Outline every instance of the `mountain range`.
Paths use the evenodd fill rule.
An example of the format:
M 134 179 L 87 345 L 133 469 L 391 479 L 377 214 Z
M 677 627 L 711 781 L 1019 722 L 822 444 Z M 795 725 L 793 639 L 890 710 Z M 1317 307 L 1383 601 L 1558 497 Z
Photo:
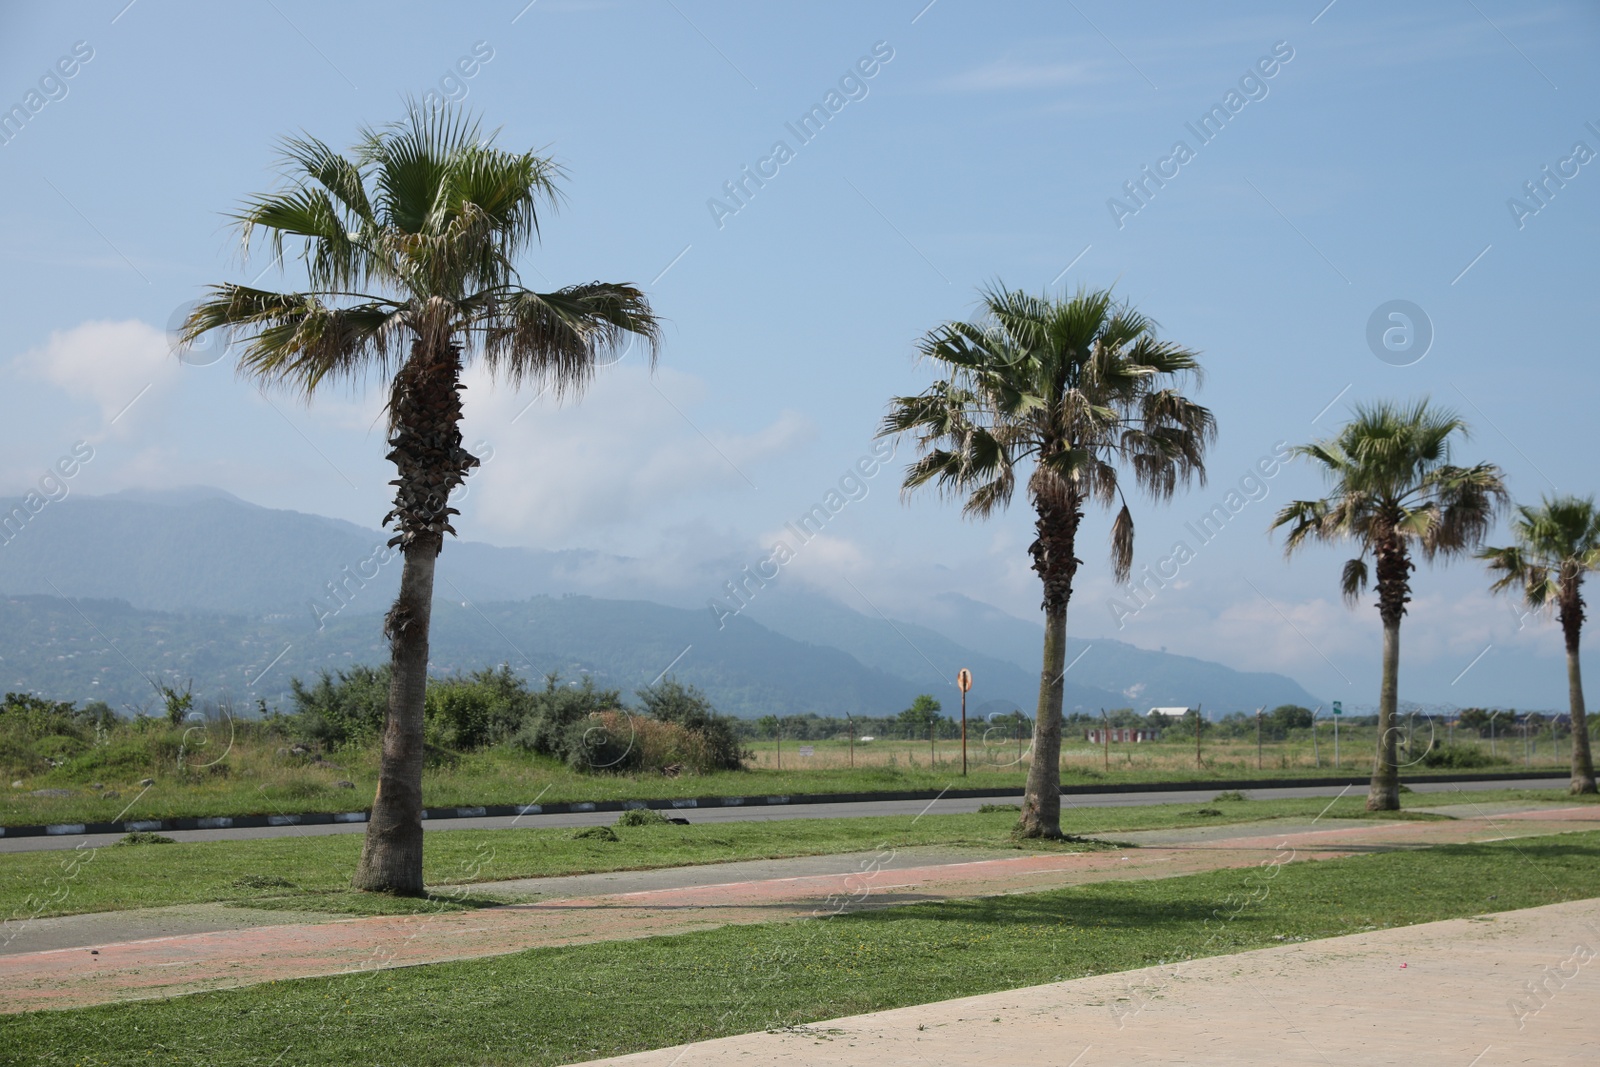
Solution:
M 48 503 L 25 523 L 0 533 L 0 686 L 66 699 L 100 698 L 122 709 L 150 706 L 158 685 L 193 682 L 197 695 L 282 704 L 290 677 L 386 658 L 377 618 L 395 595 L 400 568 L 384 533 L 326 517 L 255 506 L 214 488 L 70 498 Z M 629 561 L 586 551 L 537 551 L 462 541 L 449 543 L 439 562 L 431 662 L 443 674 L 506 662 L 529 675 L 588 676 L 625 694 L 666 674 L 703 688 L 720 709 L 736 714 L 894 714 L 921 692 L 936 693 L 952 708 L 953 676 L 964 666 L 976 677 L 969 707 L 981 713 L 1034 706 L 1043 628 L 975 600 L 948 596 L 916 624 L 796 589 L 768 589 L 742 613 L 721 618 L 707 608 L 640 599 L 641 586 L 617 579 Z M 1067 710 L 1200 704 L 1209 712 L 1318 701 L 1284 675 L 1237 672 L 1223 665 L 1099 638 L 1068 641 Z M 0 518 L 17 504 L 0 501 Z

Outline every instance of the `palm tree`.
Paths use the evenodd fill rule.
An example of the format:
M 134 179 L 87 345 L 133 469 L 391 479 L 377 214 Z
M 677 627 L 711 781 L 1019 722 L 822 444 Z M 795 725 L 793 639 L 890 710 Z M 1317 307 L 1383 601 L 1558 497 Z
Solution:
M 1582 584 L 1587 572 L 1600 570 L 1600 512 L 1593 497 L 1564 496 L 1544 498 L 1538 507 L 1519 506 L 1511 528 L 1517 544 L 1509 547 L 1484 549 L 1478 555 L 1499 578 L 1491 587 L 1495 593 L 1515 588 L 1535 611 L 1554 608 L 1561 624 L 1566 647 L 1572 739 L 1571 792 L 1577 794 L 1597 792 L 1587 725 L 1579 653 L 1584 611 Z
M 1213 415 L 1175 390 L 1180 378 L 1201 376 L 1196 353 L 1155 336 L 1155 323 L 1105 291 L 1081 291 L 1069 298 L 1032 295 L 995 286 L 981 291 L 980 316 L 972 322 L 950 322 L 927 333 L 917 345 L 923 358 L 934 361 L 946 375 L 918 395 L 893 398 L 879 435 L 914 433 L 921 453 L 904 478 L 905 492 L 932 483 L 944 496 L 963 498 L 967 517 L 986 517 L 1009 504 L 1025 464 L 1027 495 L 1035 513 L 1032 565 L 1042 582 L 1046 629 L 1033 751 L 1018 834 L 1030 837 L 1060 837 L 1060 751 L 1067 610 L 1079 561 L 1075 555 L 1079 525 L 1089 503 L 1112 507 L 1121 497 L 1119 464 L 1130 466 L 1135 481 L 1157 499 L 1169 498 L 1179 484 L 1205 477 L 1203 450 L 1216 435 Z M 1112 572 L 1123 582 L 1131 570 L 1134 525 L 1125 501 L 1112 524 Z
M 1294 454 L 1319 462 L 1332 489 L 1325 499 L 1293 501 L 1278 512 L 1272 528 L 1288 527 L 1285 556 L 1311 542 L 1355 542 L 1358 554 L 1343 566 L 1342 589 L 1345 600 L 1353 606 L 1369 583 L 1369 557 L 1376 571 L 1377 605 L 1383 627 L 1383 654 L 1379 706 L 1379 731 L 1367 810 L 1400 809 L 1395 720 L 1397 697 L 1400 624 L 1410 597 L 1413 548 L 1429 561 L 1467 553 L 1478 545 L 1507 500 L 1500 469 L 1488 462 L 1465 468 L 1451 464 L 1451 439 L 1469 437 L 1467 424 L 1453 412 L 1431 406 L 1425 398 L 1406 408 L 1387 402 L 1357 407 L 1354 418 L 1330 440 L 1297 447 Z
M 645 294 L 628 284 L 592 282 L 541 294 L 522 287 L 515 261 L 539 235 L 538 207 L 555 202 L 560 168 L 546 157 L 500 149 L 472 118 L 449 110 L 430 112 L 413 104 L 404 121 L 364 132 L 349 156 L 307 135 L 280 144 L 288 187 L 248 199 L 235 216 L 246 253 L 260 233 L 279 257 L 287 240 L 298 246 L 308 279 L 306 291 L 281 293 L 232 284 L 213 285 L 186 321 L 181 338 L 188 343 L 213 329 L 237 330 L 243 342 L 236 368 L 246 378 L 311 397 L 326 383 L 380 375 L 388 382 L 388 457 L 397 467 L 395 503 L 384 519 L 404 556 L 400 592 L 383 625 L 391 650 L 392 674 L 378 788 L 354 885 L 358 888 L 409 894 L 422 893 L 423 708 L 435 563 L 451 524 L 450 495 L 479 461 L 461 446 L 463 368 L 475 356 L 500 381 L 542 384 L 558 397 L 576 394 L 591 380 L 598 360 L 634 334 L 646 339 L 652 365 L 660 334 Z

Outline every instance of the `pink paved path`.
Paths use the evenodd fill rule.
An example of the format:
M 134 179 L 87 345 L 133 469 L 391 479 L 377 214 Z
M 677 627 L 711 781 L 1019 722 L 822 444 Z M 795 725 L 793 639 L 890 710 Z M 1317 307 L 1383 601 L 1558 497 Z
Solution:
M 268 981 L 505 954 L 533 948 L 669 934 L 918 901 L 1030 892 L 1104 880 L 1165 877 L 1225 868 L 1347 856 L 1377 848 L 1417 847 L 1600 828 L 1600 809 L 1593 806 L 1436 822 L 1376 822 L 1272 835 L 1259 832 L 1184 845 L 1068 854 L 1038 854 L 900 869 L 752 881 L 528 903 L 483 910 L 400 917 L 372 917 L 168 937 L 0 957 L 0 1012 L 70 1007 L 247 985 Z

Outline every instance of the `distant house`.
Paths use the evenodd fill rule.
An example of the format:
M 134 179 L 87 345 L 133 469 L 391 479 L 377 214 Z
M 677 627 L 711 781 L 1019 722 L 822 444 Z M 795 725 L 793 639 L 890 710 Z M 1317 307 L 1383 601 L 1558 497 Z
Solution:
M 1086 731 L 1086 740 L 1095 744 L 1105 744 L 1109 742 L 1122 743 L 1137 743 L 1160 740 L 1160 731 L 1149 727 L 1117 727 L 1105 728 L 1092 728 Z

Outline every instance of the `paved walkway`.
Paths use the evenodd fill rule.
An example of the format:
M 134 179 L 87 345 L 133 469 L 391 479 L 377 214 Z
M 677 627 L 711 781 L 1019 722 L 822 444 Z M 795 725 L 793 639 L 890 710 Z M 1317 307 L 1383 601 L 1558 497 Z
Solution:
M 870 854 L 857 858 L 854 871 L 716 882 L 719 867 L 685 868 L 683 882 L 632 892 L 569 896 L 485 910 L 286 924 L 108 943 L 0 956 L 0 1012 L 73 1007 L 304 977 L 503 954 L 532 948 L 690 932 L 729 924 L 795 919 L 841 911 L 922 901 L 1037 891 L 1103 880 L 1162 877 L 1254 864 L 1340 857 L 1366 852 L 1600 828 L 1600 808 L 1588 807 L 1517 812 L 1446 821 L 1390 822 L 1359 820 L 1261 824 L 1117 835 L 1147 841 L 1149 847 L 1080 853 L 1051 853 L 901 866 Z
M 1490 1067 L 1600 1064 L 1600 1027 L 1594 1011 L 1600 997 L 1600 900 L 1591 899 L 1481 917 L 1438 922 L 1297 944 L 851 1017 L 783 1031 L 749 1034 L 598 1061 L 618 1067 L 740 1067 L 753 1064 L 817 1067 L 1085 1067 L 1169 1065 L 1192 1067 L 1386 1067 Z

